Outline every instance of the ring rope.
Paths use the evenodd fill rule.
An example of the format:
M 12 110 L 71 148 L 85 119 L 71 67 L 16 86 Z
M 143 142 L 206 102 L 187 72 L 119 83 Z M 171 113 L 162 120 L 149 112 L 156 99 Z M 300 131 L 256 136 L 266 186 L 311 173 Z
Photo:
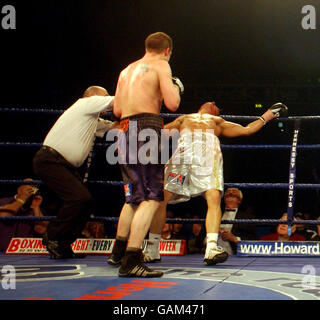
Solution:
M 66 110 L 44 109 L 39 109 L 17 108 L 0 108 L 0 112 L 13 113 L 33 113 L 56 114 L 61 114 Z M 289 117 L 279 117 L 273 120 L 284 121 L 290 121 L 299 119 L 302 120 L 319 120 L 320 116 L 293 116 Z M 244 120 L 255 120 L 259 118 L 259 116 L 247 116 L 227 115 L 221 115 L 222 118 L 229 120 L 237 120 L 235 119 Z M 184 114 L 161 113 L 160 115 L 164 118 L 175 118 L 184 115 Z M 109 115 L 112 112 L 108 112 Z
M 230 145 L 222 144 L 220 145 L 221 149 L 252 149 L 250 150 L 259 149 L 291 149 L 292 145 L 272 145 L 268 144 L 264 145 L 265 144 L 257 145 L 236 145 L 238 144 Z M 42 143 L 28 142 L 0 142 L 0 147 L 29 147 L 40 148 L 42 145 Z M 303 149 L 307 150 L 314 149 L 320 149 L 320 144 L 316 144 L 312 145 L 308 144 L 306 145 L 301 145 L 297 146 L 297 149 Z M 96 142 L 95 147 L 104 147 L 109 143 L 97 143 Z
M 288 189 L 289 185 L 288 183 L 223 183 L 226 188 L 230 187 L 251 189 L 253 188 L 264 189 Z M 26 184 L 35 185 L 44 185 L 43 181 L 35 180 L 31 181 L 17 180 L 13 180 L 1 179 L 0 184 L 7 185 L 16 185 L 23 184 L 28 185 Z M 90 180 L 86 183 L 93 185 L 117 186 L 122 187 L 124 184 L 120 181 L 90 181 Z M 310 189 L 308 190 L 320 189 L 320 184 L 306 184 L 300 183 L 302 184 L 295 184 L 295 189 Z
M 275 225 L 282 224 L 287 224 L 291 223 L 292 225 L 296 224 L 311 225 L 320 225 L 320 220 L 304 220 L 294 221 L 274 219 L 235 219 L 233 220 L 222 220 L 220 224 L 259 224 L 257 225 L 271 224 Z M 56 218 L 56 216 L 44 216 L 40 217 L 28 216 L 4 216 L 0 217 L 0 221 L 6 222 L 11 221 L 15 222 L 20 221 L 31 221 L 35 222 L 40 221 L 49 221 Z M 166 219 L 166 223 L 179 224 L 204 224 L 206 219 Z M 119 218 L 117 217 L 91 217 L 88 221 L 111 222 L 118 222 Z

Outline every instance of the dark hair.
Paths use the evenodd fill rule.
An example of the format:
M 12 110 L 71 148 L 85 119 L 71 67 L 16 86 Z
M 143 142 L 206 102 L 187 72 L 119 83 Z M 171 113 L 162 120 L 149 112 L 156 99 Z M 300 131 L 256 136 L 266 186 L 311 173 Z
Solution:
M 153 51 L 159 53 L 168 48 L 169 48 L 171 52 L 173 46 L 173 42 L 170 36 L 162 32 L 157 32 L 152 34 L 151 34 L 146 38 L 145 43 L 145 47 L 147 51 Z

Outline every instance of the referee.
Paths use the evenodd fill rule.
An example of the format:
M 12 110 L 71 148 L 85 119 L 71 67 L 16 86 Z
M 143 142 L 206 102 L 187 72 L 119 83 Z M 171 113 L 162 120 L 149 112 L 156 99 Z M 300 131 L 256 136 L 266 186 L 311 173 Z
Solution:
M 109 95 L 104 88 L 96 86 L 91 86 L 84 92 L 83 97 L 78 100 L 61 115 L 49 132 L 44 141 L 42 146 L 33 158 L 33 166 L 35 174 L 53 191 L 54 191 L 63 202 L 62 206 L 57 215 L 57 217 L 50 221 L 46 233 L 43 238 L 43 242 L 53 259 L 73 258 L 77 257 L 73 252 L 70 245 L 80 236 L 81 232 L 84 228 L 93 207 L 93 198 L 84 183 L 77 169 L 82 165 L 88 156 L 94 144 L 95 135 L 100 135 L 112 128 L 113 122 L 99 118 L 100 113 L 111 110 L 113 106 L 114 97 Z

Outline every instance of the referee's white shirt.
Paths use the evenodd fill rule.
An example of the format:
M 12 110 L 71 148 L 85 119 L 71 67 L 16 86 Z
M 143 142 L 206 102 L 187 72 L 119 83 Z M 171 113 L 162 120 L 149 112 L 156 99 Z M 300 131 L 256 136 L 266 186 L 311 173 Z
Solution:
M 111 110 L 110 105 L 114 98 L 114 96 L 92 96 L 90 97 L 82 98 L 77 101 L 61 115 L 47 135 L 43 143 L 44 146 L 49 146 L 58 152 L 69 162 L 76 167 L 80 167 L 87 157 L 93 145 L 95 137 L 95 134 L 98 128 L 98 121 L 100 112 Z

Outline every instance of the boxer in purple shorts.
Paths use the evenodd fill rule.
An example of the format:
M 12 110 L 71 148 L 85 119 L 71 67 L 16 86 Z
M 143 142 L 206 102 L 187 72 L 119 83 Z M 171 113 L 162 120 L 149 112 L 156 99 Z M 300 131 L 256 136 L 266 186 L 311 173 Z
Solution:
M 142 263 L 142 245 L 154 215 L 158 209 L 163 198 L 163 167 L 158 160 L 160 148 L 159 140 L 161 128 L 160 110 L 163 102 L 169 111 L 175 112 L 178 108 L 180 103 L 180 95 L 184 90 L 183 85 L 179 79 L 173 77 L 169 63 L 172 52 L 172 40 L 166 33 L 158 32 L 148 36 L 145 41 L 145 55 L 140 59 L 128 65 L 120 74 L 117 85 L 115 96 L 113 112 L 116 117 L 121 119 L 120 129 L 125 133 L 124 141 L 121 145 L 119 151 L 123 155 L 125 146 L 130 147 L 126 154 L 125 163 L 121 165 L 126 197 L 126 202 L 121 211 L 118 224 L 116 239 L 112 252 L 107 262 L 112 265 L 121 265 L 118 274 L 122 277 L 161 277 L 163 272 L 151 269 Z M 139 142 L 136 138 L 137 143 L 130 144 L 132 137 L 131 129 L 135 126 L 139 134 L 144 130 L 156 131 L 156 142 L 150 139 L 152 146 L 156 145 L 156 155 L 150 151 L 151 157 L 149 162 L 139 156 L 148 142 Z
M 157 152 L 152 162 L 144 164 L 139 161 L 139 157 L 137 157 L 137 163 L 130 164 L 129 158 L 131 153 L 130 150 L 129 135 L 130 135 L 129 126 L 134 121 L 137 128 L 137 136 L 143 129 L 152 129 L 157 134 L 158 142 L 158 146 L 160 146 L 161 140 L 161 130 L 163 127 L 162 119 L 158 115 L 146 113 L 142 113 L 127 118 L 121 119 L 120 125 L 123 129 L 126 135 L 126 150 L 130 151 L 126 153 L 126 159 L 125 164 L 120 165 L 123 179 L 126 202 L 134 205 L 138 205 L 143 201 L 154 200 L 159 201 L 163 201 L 164 197 L 163 192 L 164 170 L 164 164 L 161 164 L 160 152 Z M 136 153 L 138 156 L 140 148 L 144 146 L 147 143 L 144 141 L 137 141 L 135 145 L 138 147 Z

